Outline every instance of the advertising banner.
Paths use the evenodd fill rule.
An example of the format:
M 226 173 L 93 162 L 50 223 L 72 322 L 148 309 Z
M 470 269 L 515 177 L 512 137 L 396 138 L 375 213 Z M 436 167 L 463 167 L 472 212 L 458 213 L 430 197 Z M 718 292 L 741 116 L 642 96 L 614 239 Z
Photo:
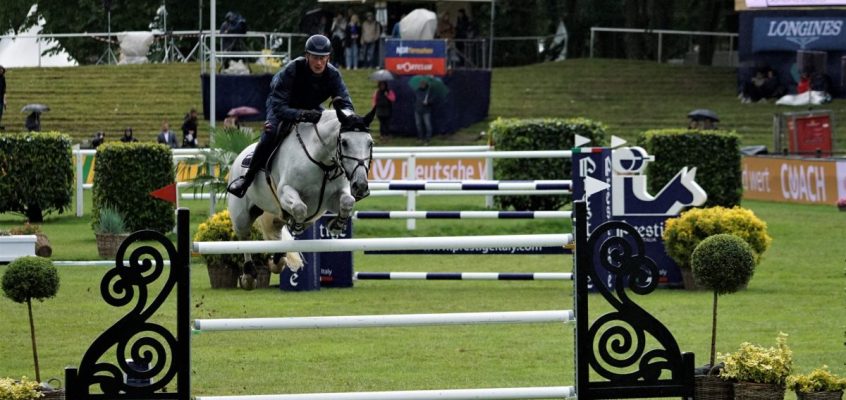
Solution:
M 846 6 L 846 0 L 745 0 L 746 7 L 751 8 L 785 7 L 799 7 L 822 6 Z
M 838 175 L 840 168 L 837 161 L 833 160 L 811 159 L 798 159 L 774 157 L 744 156 L 742 160 L 742 178 L 744 191 L 743 198 L 747 199 L 798 203 L 834 205 L 839 197 L 846 192 L 843 179 L 846 174 L 846 166 L 843 172 Z
M 803 116 L 792 119 L 788 119 L 787 126 L 790 138 L 789 145 L 789 150 L 791 153 L 804 154 L 813 154 L 817 152 L 824 154 L 831 154 L 833 150 L 831 118 L 827 113 L 822 115 L 815 115 Z
M 838 17 L 802 17 L 775 16 L 771 17 L 755 17 L 753 24 L 752 52 L 777 51 L 816 50 L 842 50 L 846 41 L 846 29 L 844 29 L 844 18 Z
M 407 161 L 403 159 L 375 159 L 372 163 L 369 179 L 374 180 L 398 180 L 402 179 L 438 181 L 449 180 L 470 180 L 491 179 L 486 176 L 486 160 L 476 158 L 472 159 L 416 159 L 415 164 L 415 176 L 411 177 L 407 176 Z
M 385 41 L 385 67 L 391 72 L 398 75 L 431 75 L 442 76 L 446 75 L 446 63 L 447 51 L 446 40 L 411 40 L 389 39 Z

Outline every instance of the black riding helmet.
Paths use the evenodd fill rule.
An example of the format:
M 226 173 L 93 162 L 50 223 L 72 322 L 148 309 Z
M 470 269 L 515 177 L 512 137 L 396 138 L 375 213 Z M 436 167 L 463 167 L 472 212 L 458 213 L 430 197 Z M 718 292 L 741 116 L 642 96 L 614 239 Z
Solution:
M 332 47 L 330 41 L 327 37 L 317 34 L 319 35 L 314 35 L 308 38 L 305 48 L 306 52 L 315 55 L 321 56 L 325 56 L 330 55 Z

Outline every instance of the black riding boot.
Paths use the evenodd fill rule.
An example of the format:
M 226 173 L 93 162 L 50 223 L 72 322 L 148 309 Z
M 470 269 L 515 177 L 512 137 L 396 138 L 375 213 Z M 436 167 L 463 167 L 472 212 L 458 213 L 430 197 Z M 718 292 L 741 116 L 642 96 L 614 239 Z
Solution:
M 257 144 L 248 169 L 246 174 L 232 181 L 227 188 L 227 191 L 239 198 L 243 197 L 253 180 L 258 170 L 265 167 L 276 145 L 276 141 L 269 137 L 273 135 L 263 134 L 261 139 Z

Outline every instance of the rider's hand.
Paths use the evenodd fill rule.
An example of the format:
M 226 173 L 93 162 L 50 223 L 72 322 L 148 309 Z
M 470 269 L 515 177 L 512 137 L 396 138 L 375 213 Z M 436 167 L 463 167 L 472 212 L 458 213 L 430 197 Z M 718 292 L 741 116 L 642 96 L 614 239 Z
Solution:
M 300 110 L 298 121 L 304 122 L 317 123 L 321 118 L 322 114 L 320 111 L 312 110 Z
M 273 127 L 271 123 L 267 122 L 265 122 L 263 129 L 264 129 L 264 133 L 268 134 L 272 134 L 271 135 L 275 133 Z

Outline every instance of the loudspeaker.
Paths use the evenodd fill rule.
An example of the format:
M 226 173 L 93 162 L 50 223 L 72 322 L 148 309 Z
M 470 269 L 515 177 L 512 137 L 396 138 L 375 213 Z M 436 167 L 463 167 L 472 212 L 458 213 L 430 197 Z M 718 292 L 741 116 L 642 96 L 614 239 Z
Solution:
M 818 73 L 827 74 L 827 52 L 821 51 L 799 50 L 797 53 L 797 66 L 800 74 L 806 70 L 811 73 Z

